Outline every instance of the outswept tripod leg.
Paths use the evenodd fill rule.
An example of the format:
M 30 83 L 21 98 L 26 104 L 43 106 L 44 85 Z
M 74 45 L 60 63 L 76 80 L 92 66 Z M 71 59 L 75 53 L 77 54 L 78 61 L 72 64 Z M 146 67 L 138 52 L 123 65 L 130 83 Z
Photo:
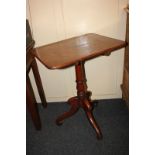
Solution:
M 93 106 L 89 100 L 88 99 L 84 99 L 86 100 L 83 100 L 84 110 L 90 123 L 95 130 L 97 135 L 98 140 L 99 139 L 102 139 L 102 133 L 94 117 L 92 112 L 93 108 Z
M 91 100 L 92 91 L 91 93 L 91 91 L 87 91 L 86 94 L 86 96 L 89 102 L 91 102 L 92 106 L 92 109 L 95 109 L 93 108 L 98 106 L 98 101 L 96 100 Z
M 99 139 L 103 139 L 101 138 L 103 137 L 100 129 L 96 121 L 95 120 L 94 116 L 93 115 L 92 111 L 85 111 L 85 112 L 90 123 L 95 130 L 97 135 L 98 140 Z
M 76 113 L 79 109 L 79 101 L 77 97 L 74 97 L 68 100 L 68 104 L 72 105 L 71 106 L 70 110 L 69 111 L 64 113 L 56 119 L 56 124 L 58 125 L 62 125 L 64 120 L 65 119 L 70 117 Z

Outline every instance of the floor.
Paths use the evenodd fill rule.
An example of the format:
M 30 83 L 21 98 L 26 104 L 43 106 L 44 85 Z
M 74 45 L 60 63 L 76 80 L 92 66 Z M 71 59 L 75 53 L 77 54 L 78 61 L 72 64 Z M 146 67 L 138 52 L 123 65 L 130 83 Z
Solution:
M 56 117 L 69 109 L 69 105 L 65 103 L 49 103 L 46 109 L 42 108 L 41 104 L 39 104 L 39 111 L 42 123 L 42 127 L 41 131 L 36 131 L 33 125 L 28 112 L 27 113 L 26 121 L 27 125 L 26 134 L 26 143 L 27 155 L 129 155 L 129 114 L 128 109 L 124 103 L 121 99 L 111 99 L 107 100 L 99 100 L 98 104 L 95 108 L 93 112 L 96 119 L 102 131 L 103 135 L 103 139 L 99 141 L 96 138 L 95 132 L 90 125 L 82 109 L 78 113 L 72 117 L 66 120 L 62 126 L 56 126 L 55 121 Z

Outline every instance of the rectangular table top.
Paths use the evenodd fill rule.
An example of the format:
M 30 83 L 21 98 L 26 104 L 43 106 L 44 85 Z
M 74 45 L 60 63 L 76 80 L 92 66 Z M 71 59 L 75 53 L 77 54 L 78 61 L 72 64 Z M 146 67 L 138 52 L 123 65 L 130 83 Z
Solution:
M 122 48 L 126 46 L 126 42 L 124 41 L 119 40 L 107 37 L 92 33 L 88 33 L 90 34 L 87 34 L 75 37 L 57 42 L 39 47 L 37 47 L 34 54 L 48 69 L 60 69 L 68 67 L 74 65 L 79 62 L 81 61 L 85 61 L 96 57 L 101 55 L 105 55 L 109 52 Z

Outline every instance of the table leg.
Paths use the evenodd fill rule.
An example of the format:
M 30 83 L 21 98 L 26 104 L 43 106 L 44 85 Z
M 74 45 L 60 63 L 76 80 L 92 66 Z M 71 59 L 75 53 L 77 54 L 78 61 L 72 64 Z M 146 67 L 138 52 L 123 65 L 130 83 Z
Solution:
M 91 92 L 87 90 L 87 86 L 86 81 L 87 83 L 85 70 L 84 63 L 85 62 L 81 62 L 75 66 L 76 77 L 77 87 L 77 93 L 78 97 L 80 100 L 81 106 L 84 110 L 90 123 L 95 130 L 97 135 L 98 140 L 99 139 L 102 139 L 102 133 L 96 121 L 95 120 L 95 119 L 92 112 L 93 110 L 93 106 L 94 106 L 91 100 L 91 96 L 92 94 Z
M 39 114 L 36 101 L 34 95 L 30 81 L 29 77 L 27 75 L 26 79 L 27 77 L 26 82 L 26 101 L 27 107 L 30 113 L 31 117 L 36 129 L 39 130 L 41 129 L 41 123 Z
M 35 80 L 39 94 L 40 98 L 42 102 L 43 107 L 47 107 L 47 102 L 45 96 L 45 94 L 43 88 L 42 83 L 39 72 L 37 64 L 35 59 L 34 59 L 31 65 Z
M 56 119 L 56 124 L 58 125 L 62 125 L 64 120 L 65 119 L 70 117 L 76 113 L 79 109 L 79 107 L 80 107 L 78 102 L 79 102 L 77 97 L 74 97 L 68 100 L 68 104 L 72 105 L 71 106 L 70 110 L 69 111 L 64 113 Z
M 79 62 L 75 67 L 76 79 L 77 87 L 76 85 L 77 91 L 77 95 L 76 97 L 72 97 L 68 102 L 71 106 L 70 110 L 67 112 L 66 112 L 60 116 L 56 119 L 56 123 L 57 125 L 61 125 L 64 120 L 65 119 L 70 117 L 76 113 L 80 107 L 84 109 L 85 112 L 90 123 L 95 130 L 97 135 L 97 138 L 100 139 L 102 138 L 102 134 L 100 129 L 94 117 L 92 112 L 93 110 L 93 104 L 91 100 L 91 92 L 87 90 L 86 77 L 85 73 L 84 62 Z

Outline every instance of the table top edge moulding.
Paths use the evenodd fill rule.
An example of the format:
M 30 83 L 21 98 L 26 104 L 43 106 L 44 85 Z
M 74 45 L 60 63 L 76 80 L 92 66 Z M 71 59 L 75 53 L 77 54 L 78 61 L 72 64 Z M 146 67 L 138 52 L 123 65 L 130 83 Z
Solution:
M 87 34 L 67 39 L 53 43 L 45 45 L 38 47 L 35 48 L 34 56 L 44 65 L 49 69 L 61 69 L 66 68 L 70 66 L 76 65 L 79 62 L 89 60 L 96 57 L 103 55 L 107 55 L 112 52 L 126 46 L 126 42 L 124 41 L 103 36 L 93 33 L 89 33 Z

